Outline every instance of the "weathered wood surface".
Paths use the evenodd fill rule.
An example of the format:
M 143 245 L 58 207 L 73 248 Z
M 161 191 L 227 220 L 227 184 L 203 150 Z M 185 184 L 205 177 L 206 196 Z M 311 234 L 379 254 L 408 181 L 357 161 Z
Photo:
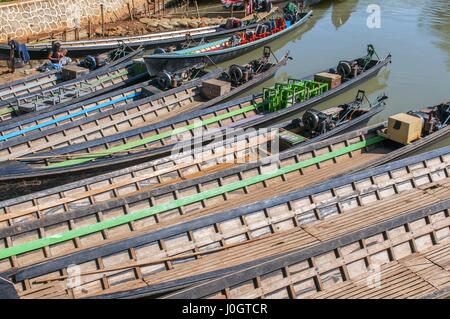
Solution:
M 400 215 L 407 209 L 418 209 L 448 196 L 446 186 L 448 175 L 448 154 L 398 167 L 393 166 L 372 176 L 361 173 L 353 178 L 347 177 L 337 186 L 330 183 L 296 192 L 292 192 L 277 199 L 248 205 L 238 205 L 236 209 L 226 210 L 226 206 L 221 205 L 222 213 L 187 215 L 172 221 L 155 219 L 142 228 L 140 223 L 133 222 L 126 235 L 115 237 L 116 231 L 103 234 L 104 244 L 90 249 L 83 245 L 87 239 L 75 240 L 68 248 L 59 245 L 31 255 L 11 258 L 19 268 L 16 278 L 22 278 L 19 290 L 38 289 L 44 278 L 63 276 L 67 273 L 64 266 L 74 263 L 80 264 L 82 271 L 87 273 L 82 286 L 72 296 L 79 297 L 145 287 L 154 291 L 166 286 L 174 288 L 178 284 L 175 279 L 189 282 L 195 274 L 201 275 L 210 270 L 221 270 L 242 264 L 242 256 L 249 256 L 254 252 L 256 258 L 272 256 L 277 252 L 289 250 L 300 245 L 302 240 L 321 240 L 325 241 L 350 231 L 355 231 Z M 50 257 L 45 264 L 31 265 L 51 254 L 69 248 L 73 253 L 60 257 Z M 264 248 L 263 241 L 279 238 L 277 250 Z M 329 229 L 340 217 L 343 223 L 338 229 L 327 230 L 318 226 L 327 224 Z M 300 234 L 297 244 L 284 247 L 282 243 L 291 243 L 286 238 Z M 249 252 L 242 254 L 242 247 L 262 244 L 261 251 L 251 248 Z M 235 256 L 231 255 L 229 263 L 219 255 L 239 251 Z M 209 258 L 222 261 L 194 266 Z M 208 257 L 201 254 L 212 249 L 219 250 Z M 405 201 L 419 198 L 424 200 L 405 205 Z M 111 250 L 116 242 L 124 248 Z M 98 241 L 101 237 L 96 236 L 89 239 Z M 124 249 L 127 242 L 132 246 Z M 108 273 L 104 272 L 109 268 L 113 269 Z M 232 212 L 239 213 L 234 218 Z M 146 240 L 142 239 L 146 236 L 151 236 Z M 380 210 L 387 213 L 379 214 Z M 285 198 L 291 198 L 286 203 Z M 369 209 L 378 206 L 376 210 Z M 283 232 L 288 234 L 277 235 Z

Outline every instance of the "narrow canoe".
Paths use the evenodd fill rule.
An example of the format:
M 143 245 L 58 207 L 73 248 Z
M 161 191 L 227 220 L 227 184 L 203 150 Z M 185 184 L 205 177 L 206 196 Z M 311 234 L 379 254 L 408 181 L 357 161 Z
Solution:
M 247 66 L 245 70 L 249 71 L 250 65 L 252 71 L 248 79 L 237 82 L 229 76 L 230 71 L 223 72 L 219 70 L 205 74 L 198 71 L 192 71 L 193 78 L 185 84 L 175 88 L 163 91 L 151 86 L 137 87 L 142 89 L 117 96 L 107 101 L 102 96 L 98 99 L 103 103 L 93 106 L 91 100 L 86 103 L 92 106 L 76 112 L 73 107 L 66 110 L 57 109 L 59 115 L 52 114 L 52 118 L 45 122 L 41 118 L 37 124 L 15 129 L 10 127 L 0 138 L 0 162 L 6 160 L 41 151 L 79 143 L 109 136 L 120 132 L 123 133 L 130 130 L 156 123 L 187 112 L 211 106 L 230 98 L 243 91 L 272 77 L 279 68 L 285 65 L 289 58 L 286 54 L 283 58 L 274 63 L 269 62 L 266 57 L 252 61 Z M 202 88 L 212 81 L 229 84 L 230 91 L 217 96 L 205 96 Z M 155 93 L 144 96 L 150 91 Z M 140 102 L 133 104 L 136 99 Z M 48 118 L 50 114 L 44 114 Z M 237 65 L 230 69 L 235 69 Z
M 77 79 L 62 82 L 46 89 L 5 100 L 0 103 L 0 112 L 2 120 L 6 120 L 17 115 L 47 108 L 51 106 L 60 105 L 73 102 L 75 100 L 81 100 L 96 95 L 101 94 L 143 81 L 148 78 L 148 74 L 133 61 L 126 61 L 113 67 L 92 72 Z
M 185 30 L 164 32 L 141 35 L 122 37 L 109 37 L 77 41 L 71 41 L 61 42 L 62 46 L 68 49 L 68 56 L 76 58 L 88 55 L 94 55 L 112 50 L 123 45 L 135 49 L 142 47 L 149 49 L 169 45 L 179 44 L 189 41 L 205 41 L 218 38 L 241 31 L 245 30 L 250 27 L 254 27 L 256 22 L 252 19 L 243 19 L 243 25 L 237 28 L 228 29 L 224 26 L 219 25 Z M 44 42 L 42 43 L 33 43 L 27 44 L 27 48 L 32 59 L 47 59 L 48 49 L 51 49 L 51 42 Z M 9 53 L 10 47 L 6 44 L 0 44 L 0 56 L 5 58 L 9 57 Z M 275 9 L 271 12 L 257 15 L 257 21 L 261 21 L 274 13 Z
M 51 88 L 59 87 L 65 80 L 62 75 L 61 71 L 52 70 L 50 71 L 40 73 L 0 85 L 0 108 L 3 107 L 0 111 L 0 117 L 5 119 L 9 116 L 8 108 L 4 106 L 9 105 L 21 97 L 30 96 L 42 92 Z M 114 50 L 108 53 L 112 58 L 111 62 L 90 72 L 90 75 L 95 75 L 96 73 L 100 73 L 117 65 L 125 62 L 135 57 L 143 51 L 137 50 L 132 52 L 128 52 L 125 50 Z
M 230 39 L 226 38 L 195 47 L 168 53 L 156 53 L 148 55 L 144 55 L 144 59 L 148 70 L 151 75 L 156 74 L 162 70 L 166 70 L 171 71 L 194 64 L 199 63 L 215 64 L 235 58 L 262 46 L 266 45 L 270 42 L 283 36 L 297 29 L 308 21 L 312 17 L 312 12 L 301 13 L 299 19 L 292 25 L 287 21 L 286 28 L 269 35 L 247 43 L 243 43 L 235 46 L 228 46 Z
M 7 190 L 17 189 L 23 191 L 33 185 L 34 189 L 59 184 L 73 180 L 143 162 L 150 159 L 168 155 L 177 141 L 172 138 L 173 133 L 180 139 L 190 140 L 199 129 L 206 130 L 207 134 L 203 134 L 202 139 L 205 143 L 219 134 L 224 134 L 227 128 L 236 128 L 240 129 L 266 127 L 274 123 L 284 120 L 336 96 L 377 75 L 379 71 L 390 63 L 391 59 L 390 55 L 381 60 L 371 60 L 366 69 L 355 77 L 345 79 L 339 86 L 321 93 L 315 96 L 311 95 L 304 100 L 273 112 L 268 112 L 260 108 L 263 99 L 261 95 L 246 97 L 204 109 L 181 115 L 150 125 L 124 132 L 74 145 L 57 148 L 49 152 L 38 152 L 29 159 L 24 156 L 14 161 L 6 161 L 0 164 L 0 179 L 5 187 L 4 196 L 8 196 Z
M 16 283 L 27 281 L 31 286 L 23 285 L 19 295 L 33 297 L 34 291 L 55 287 L 55 283 L 63 283 L 51 291 L 56 295 L 74 297 L 141 297 L 189 286 L 205 279 L 213 279 L 256 264 L 269 255 L 260 252 L 252 259 L 256 263 L 250 265 L 236 257 L 227 264 L 210 262 L 211 268 L 202 262 L 203 258 L 210 260 L 222 256 L 224 247 L 251 245 L 258 241 L 285 231 L 296 231 L 297 223 L 289 222 L 294 219 L 304 225 L 342 214 L 347 214 L 347 209 L 390 198 L 395 202 L 395 196 L 423 192 L 432 200 L 441 200 L 426 190 L 441 180 L 449 179 L 445 172 L 450 163 L 450 151 L 449 147 L 359 173 L 348 175 L 347 171 L 361 170 L 395 159 L 385 155 L 393 152 L 400 157 L 413 148 L 379 139 L 377 133 L 386 124 L 380 124 L 367 129 L 352 132 L 300 148 L 294 148 L 279 155 L 279 166 L 271 170 L 273 163 L 270 158 L 241 165 L 233 165 L 220 171 L 179 181 L 183 174 L 174 177 L 174 170 L 183 169 L 159 162 L 161 173 L 160 185 L 149 186 L 159 172 L 142 166 L 141 173 L 147 172 L 147 182 L 134 191 L 122 184 L 115 192 L 108 188 L 111 182 L 119 183 L 125 179 L 111 176 L 93 187 L 83 191 L 92 193 L 85 199 L 77 198 L 76 183 L 54 192 L 43 192 L 13 200 L 4 201 L 0 205 L 8 209 L 4 221 L 35 216 L 38 209 L 42 217 L 23 219 L 21 223 L 0 229 L 1 236 L 19 236 L 24 241 L 27 235 L 31 243 L 16 246 L 14 251 L 0 250 L 0 256 L 11 256 L 3 264 L 3 277 L 9 277 Z M 66 268 L 74 264 L 81 265 L 82 285 L 75 290 L 65 291 Z M 56 228 L 64 232 L 40 242 L 35 236 L 35 229 L 51 229 Z M 423 138 L 414 148 L 421 147 L 436 139 L 436 132 Z M 69 224 L 78 220 L 95 224 L 81 226 L 72 234 Z M 197 260 L 202 253 L 192 252 L 193 244 L 209 255 Z M 103 260 L 107 264 L 97 263 L 93 269 L 90 265 L 93 260 Z M 97 212 L 102 212 L 104 219 L 90 218 Z M 137 178 L 141 176 L 130 171 L 125 176 Z M 450 131 L 447 127 L 437 131 L 438 135 Z M 167 178 L 172 178 L 175 185 L 166 185 Z M 135 277 L 143 273 L 146 283 Z M 85 240 L 73 240 L 74 236 L 84 236 Z M 343 211 L 336 209 L 338 203 L 342 203 Z M 107 279 L 109 285 L 98 284 Z M 421 205 L 432 204 L 424 200 Z M 301 204 L 304 209 L 295 209 Z M 275 188 L 278 194 L 273 198 Z M 199 163 L 189 163 L 194 167 Z M 273 250 L 268 254 L 273 258 Z M 101 233 L 109 235 L 94 236 Z M 176 262 L 175 270 L 171 265 Z

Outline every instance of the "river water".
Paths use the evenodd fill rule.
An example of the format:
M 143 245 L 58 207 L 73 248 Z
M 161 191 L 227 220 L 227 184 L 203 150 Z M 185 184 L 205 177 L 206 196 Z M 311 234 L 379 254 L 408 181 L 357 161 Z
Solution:
M 288 78 L 301 78 L 334 65 L 340 60 L 350 59 L 365 55 L 367 43 L 373 44 L 379 56 L 383 57 L 391 53 L 394 61 L 375 78 L 361 86 L 372 100 L 382 93 L 386 93 L 389 98 L 387 108 L 377 116 L 372 119 L 371 124 L 385 120 L 389 115 L 436 104 L 450 100 L 450 0 L 442 0 L 324 0 L 322 3 L 313 7 L 314 15 L 307 24 L 291 34 L 271 43 L 272 50 L 280 57 L 288 50 L 294 59 L 276 74 L 275 78 L 242 95 L 260 91 L 262 87 L 271 85 L 276 81 L 282 81 Z M 366 21 L 371 14 L 366 11 L 371 4 L 379 5 L 381 12 L 380 28 L 369 28 Z M 318 106 L 322 108 L 350 101 L 356 96 L 357 88 Z M 262 50 L 257 50 L 221 65 L 225 67 L 230 63 L 244 63 L 252 58 L 261 55 Z M 450 145 L 449 139 L 432 147 Z

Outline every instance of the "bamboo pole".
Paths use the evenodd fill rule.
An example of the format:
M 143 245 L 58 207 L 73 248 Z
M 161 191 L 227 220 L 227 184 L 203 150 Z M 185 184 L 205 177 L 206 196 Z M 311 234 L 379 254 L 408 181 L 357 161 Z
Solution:
M 105 34 L 105 30 L 104 15 L 104 5 L 102 4 L 100 4 L 101 12 L 101 20 L 102 36 L 106 35 Z
M 127 3 L 127 6 L 129 14 L 129 18 L 132 20 L 133 20 L 133 16 L 131 7 L 130 3 Z
M 195 5 L 198 19 L 199 17 L 200 19 L 200 15 L 198 5 L 197 0 L 194 1 Z

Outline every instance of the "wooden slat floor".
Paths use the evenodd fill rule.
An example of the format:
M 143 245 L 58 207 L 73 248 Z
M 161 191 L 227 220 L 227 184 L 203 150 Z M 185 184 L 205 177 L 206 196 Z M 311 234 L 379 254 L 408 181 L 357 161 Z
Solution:
M 311 295 L 310 298 L 321 299 L 351 299 L 412 298 L 422 298 L 434 292 L 450 287 L 450 242 L 443 244 L 439 244 L 424 251 L 416 253 L 396 261 L 381 266 L 378 272 L 373 271 L 364 274 L 350 281 L 339 284 L 330 289 Z
M 302 226 L 261 237 L 257 240 L 246 242 L 210 255 L 205 255 L 198 259 L 182 263 L 165 272 L 145 275 L 145 267 L 152 267 L 147 265 L 140 269 L 144 277 L 138 280 L 129 280 L 129 271 L 117 271 L 112 276 L 117 284 L 108 289 L 97 290 L 94 286 L 86 285 L 82 287 L 83 291 L 73 292 L 75 297 L 84 297 L 93 296 L 99 293 L 109 293 L 138 288 L 190 277 L 239 265 L 250 261 L 288 253 L 301 247 L 304 248 L 321 243 L 390 219 L 395 217 L 440 201 L 450 197 L 449 180 L 445 180 L 434 186 L 417 189 L 394 196 L 386 200 L 373 203 L 352 210 L 344 214 L 311 224 Z M 391 235 L 389 240 L 393 242 L 398 235 L 397 246 L 406 243 L 411 240 L 417 240 L 415 236 L 423 236 L 427 233 L 445 230 L 440 235 L 444 241 L 449 236 L 448 229 L 450 222 L 450 217 L 444 213 L 444 217 L 438 218 L 436 222 L 424 226 L 412 227 L 415 233 L 405 236 L 405 231 L 395 235 Z M 377 245 L 366 251 L 366 255 L 376 255 L 386 251 L 387 247 L 383 240 L 373 238 L 367 242 L 374 241 Z M 238 293 L 234 293 L 231 297 L 249 297 L 255 293 L 254 288 L 247 291 L 241 289 Z M 411 254 L 411 250 L 404 247 L 396 254 L 400 255 Z M 101 277 L 102 273 L 87 276 Z M 33 294 L 26 293 L 28 297 L 34 298 Z M 57 295 L 62 294 L 58 290 Z

